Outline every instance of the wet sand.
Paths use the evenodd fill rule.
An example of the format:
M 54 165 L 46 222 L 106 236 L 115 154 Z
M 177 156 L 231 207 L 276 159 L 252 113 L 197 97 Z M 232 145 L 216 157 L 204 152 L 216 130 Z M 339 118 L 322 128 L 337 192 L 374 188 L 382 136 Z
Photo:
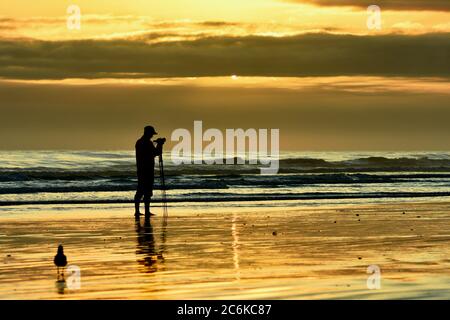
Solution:
M 57 208 L 48 206 L 3 210 L 0 216 L 0 299 L 340 299 L 409 299 L 450 299 L 450 202 L 423 202 L 394 204 L 322 206 L 301 208 L 260 206 L 251 208 L 225 207 L 215 209 L 192 206 L 188 208 L 169 208 L 168 226 L 164 228 L 160 216 L 154 217 L 149 225 L 142 219 L 136 223 L 129 208 L 104 206 L 88 207 L 65 206 Z M 66 270 L 65 282 L 58 282 L 53 257 L 60 242 L 64 245 L 69 264 L 79 266 L 81 274 L 81 286 L 78 290 Z M 381 289 L 367 289 L 368 265 L 377 265 L 381 270 Z

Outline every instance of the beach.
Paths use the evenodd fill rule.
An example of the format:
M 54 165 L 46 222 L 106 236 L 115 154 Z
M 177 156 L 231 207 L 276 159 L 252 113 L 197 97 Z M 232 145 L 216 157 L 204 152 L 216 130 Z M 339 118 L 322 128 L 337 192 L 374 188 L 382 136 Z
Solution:
M 450 299 L 450 0 L 385 1 L 317 0 L 142 1 L 138 0 L 56 2 L 2 1 L 0 23 L 0 287 L 0 300 L 155 300 L 167 316 L 163 299 L 186 309 L 178 317 L 206 315 L 186 311 L 191 299 L 199 306 L 210 300 L 267 300 L 295 300 Z M 47 312 L 62 318 L 68 313 L 68 309 Z M 277 313 L 285 307 L 263 315 L 280 319 Z M 302 307 L 293 306 L 294 314 L 306 313 Z M 228 315 L 257 315 L 245 310 Z M 152 315 L 158 310 L 144 303 Z M 347 313 L 366 316 L 352 309 Z M 139 214 L 156 214 L 149 219 Z
M 444 198 L 387 201 L 379 203 L 329 203 L 309 205 L 307 201 L 296 203 L 286 201 L 281 204 L 268 201 L 244 203 L 235 206 L 231 203 L 205 206 L 196 202 L 185 206 L 170 205 L 167 225 L 163 224 L 161 207 L 154 207 L 155 215 L 148 224 L 141 218 L 138 222 L 134 219 L 131 206 L 125 204 L 65 205 L 38 205 L 3 207 L 0 219 L 0 299 L 450 299 L 450 202 Z M 70 266 L 80 269 L 79 287 L 73 285 L 71 276 L 66 269 L 65 282 L 58 281 L 53 259 L 59 244 L 63 245 Z M 369 289 L 367 268 L 374 265 L 380 267 L 380 289 Z

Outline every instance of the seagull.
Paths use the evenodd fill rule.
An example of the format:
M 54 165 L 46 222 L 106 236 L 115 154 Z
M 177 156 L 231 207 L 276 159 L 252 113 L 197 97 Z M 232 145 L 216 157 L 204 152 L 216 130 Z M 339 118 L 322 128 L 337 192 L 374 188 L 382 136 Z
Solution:
M 54 258 L 54 263 L 57 267 L 57 271 L 59 276 L 59 269 L 60 267 L 63 268 L 67 265 L 67 259 L 65 255 L 64 256 L 63 246 L 59 244 L 57 253 Z

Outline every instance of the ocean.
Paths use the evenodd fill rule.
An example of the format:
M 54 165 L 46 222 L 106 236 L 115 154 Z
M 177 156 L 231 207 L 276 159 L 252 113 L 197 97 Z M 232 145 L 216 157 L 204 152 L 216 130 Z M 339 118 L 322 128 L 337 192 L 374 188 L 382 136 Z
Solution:
M 275 175 L 260 175 L 259 165 L 174 165 L 169 154 L 164 154 L 164 162 L 168 202 L 181 206 L 196 202 L 218 206 L 216 202 L 237 205 L 268 201 L 272 204 L 291 201 L 313 203 L 356 201 L 370 202 L 393 199 L 441 198 L 450 196 L 450 152 L 281 152 L 279 173 Z M 134 151 L 0 151 L 0 207 L 8 206 L 42 204 L 70 204 L 125 203 L 132 202 L 136 184 Z M 161 197 L 158 167 L 156 163 L 154 201 L 159 202 Z

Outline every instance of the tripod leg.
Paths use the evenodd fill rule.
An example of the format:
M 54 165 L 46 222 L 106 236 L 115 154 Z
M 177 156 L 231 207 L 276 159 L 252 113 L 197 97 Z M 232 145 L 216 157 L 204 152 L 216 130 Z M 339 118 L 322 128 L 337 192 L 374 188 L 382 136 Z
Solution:
M 166 218 L 168 213 L 167 212 L 167 203 L 166 188 L 165 184 L 164 167 L 163 162 L 162 155 L 160 155 L 159 160 L 160 177 L 161 183 L 161 188 L 162 194 L 161 192 L 162 198 L 162 202 L 163 212 L 164 218 Z

